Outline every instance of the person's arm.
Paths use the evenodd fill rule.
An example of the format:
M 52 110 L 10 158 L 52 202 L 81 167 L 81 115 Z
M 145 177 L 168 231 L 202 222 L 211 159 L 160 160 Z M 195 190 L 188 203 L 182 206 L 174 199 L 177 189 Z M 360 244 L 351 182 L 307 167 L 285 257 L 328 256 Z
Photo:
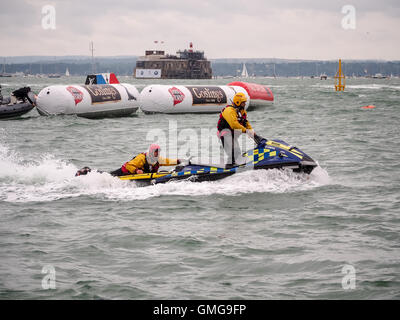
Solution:
M 129 161 L 125 164 L 125 167 L 129 172 L 133 174 L 137 173 L 137 170 L 142 170 L 144 169 L 145 159 L 146 156 L 144 154 L 140 154 L 133 159 Z
M 246 121 L 246 129 L 252 130 L 253 129 L 252 126 L 251 126 L 249 121 L 247 119 Z M 247 118 L 247 112 L 245 111 L 243 111 L 243 115 L 246 115 L 246 120 Z
M 161 156 L 159 156 L 159 165 L 162 166 L 169 166 L 176 165 L 180 163 L 180 161 L 179 159 L 175 159 L 165 158 Z
M 237 118 L 237 114 L 234 108 L 232 107 L 228 107 L 223 111 L 222 115 L 224 118 L 228 123 L 233 130 L 241 130 L 242 132 L 246 132 L 246 128 L 240 124 Z

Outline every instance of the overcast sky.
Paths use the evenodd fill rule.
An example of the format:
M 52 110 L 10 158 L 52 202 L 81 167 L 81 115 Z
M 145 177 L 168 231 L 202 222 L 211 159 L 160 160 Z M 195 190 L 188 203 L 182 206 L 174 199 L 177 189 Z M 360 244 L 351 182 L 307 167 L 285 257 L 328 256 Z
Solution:
M 171 53 L 188 47 L 189 41 L 193 42 L 195 49 L 204 50 L 208 58 L 270 58 L 307 59 L 377 59 L 400 60 L 400 0 L 350 0 L 346 1 L 336 0 L 327 1 L 315 0 L 194 0 L 116 0 L 112 1 L 100 0 L 75 0 L 53 1 L 31 0 L 0 0 L 0 56 L 48 55 L 52 56 L 65 55 L 89 55 L 89 42 L 93 40 L 96 56 L 131 55 L 143 55 L 146 49 L 162 48 Z M 341 12 L 344 5 L 352 5 L 355 9 L 355 29 L 343 29 L 342 20 L 349 15 Z M 55 9 L 55 30 L 42 28 L 42 20 L 49 22 L 48 16 L 42 13 L 43 5 L 52 5 Z M 164 45 L 154 45 L 155 40 L 164 41 Z

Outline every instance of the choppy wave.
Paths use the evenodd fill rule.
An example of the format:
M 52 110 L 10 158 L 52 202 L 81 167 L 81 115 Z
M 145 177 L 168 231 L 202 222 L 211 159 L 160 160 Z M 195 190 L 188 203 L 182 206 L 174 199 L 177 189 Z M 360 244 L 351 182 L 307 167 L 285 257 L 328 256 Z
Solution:
M 58 159 L 51 155 L 44 155 L 39 159 L 27 161 L 17 154 L 11 151 L 5 145 L 0 145 L 0 200 L 11 202 L 50 201 L 66 198 L 83 196 L 87 195 L 106 200 L 116 200 L 121 201 L 142 200 L 154 197 L 170 195 L 203 196 L 215 194 L 228 195 L 244 193 L 270 192 L 274 193 L 293 192 L 305 190 L 328 184 L 330 179 L 328 173 L 320 167 L 316 168 L 311 175 L 295 173 L 290 170 L 263 170 L 243 172 L 219 181 L 207 182 L 174 181 L 164 184 L 152 185 L 140 188 L 135 182 L 122 181 L 106 173 L 92 172 L 85 176 L 75 177 L 75 173 L 78 169 L 74 164 Z
M 373 89 L 351 88 L 343 94 L 335 94 L 333 83 L 278 78 L 262 82 L 281 86 L 273 90 L 277 98 L 273 108 L 258 108 L 248 114 L 258 132 L 268 137 L 277 137 L 299 146 L 322 163 L 309 176 L 288 171 L 269 170 L 247 171 L 216 182 L 195 183 L 183 181 L 145 187 L 94 172 L 86 176 L 74 177 L 75 172 L 86 162 L 101 169 L 113 168 L 133 154 L 145 149 L 145 132 L 152 127 L 168 130 L 168 120 L 173 119 L 183 128 L 215 127 L 218 115 L 144 115 L 134 118 L 91 120 L 73 117 L 39 117 L 25 121 L 8 120 L 0 122 L 0 240 L 1 244 L 0 299 L 208 299 L 400 299 L 398 236 L 400 226 L 398 140 L 398 79 L 384 80 L 349 79 L 348 85 L 368 86 L 374 83 Z M 41 266 L 53 265 L 57 273 L 57 290 L 40 290 L 42 277 Z M 356 274 L 356 290 L 343 289 L 343 265 L 354 266 Z M 37 82 L 37 87 L 47 85 L 47 79 L 27 79 L 22 81 Z M 359 107 L 371 104 L 377 105 L 373 112 L 365 112 Z M 84 78 L 74 77 L 57 81 L 82 83 Z M 226 83 L 226 79 L 206 82 L 211 85 Z M 3 94 L 21 86 L 15 84 L 4 89 Z M 394 87 L 377 90 L 378 86 L 389 85 Z M 325 87 L 310 87 L 315 84 L 329 85 Z
M 364 84 L 360 85 L 346 85 L 346 88 L 355 89 L 366 89 L 370 90 L 371 89 L 373 90 L 388 89 L 400 90 L 400 86 L 387 85 L 379 84 L 372 84 L 366 85 L 368 84 Z

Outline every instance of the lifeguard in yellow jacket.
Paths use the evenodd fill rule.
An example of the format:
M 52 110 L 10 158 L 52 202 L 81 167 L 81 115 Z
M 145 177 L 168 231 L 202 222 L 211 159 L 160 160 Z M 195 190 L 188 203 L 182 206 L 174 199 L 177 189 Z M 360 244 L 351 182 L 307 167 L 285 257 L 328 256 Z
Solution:
M 234 96 L 232 105 L 228 105 L 221 111 L 217 127 L 218 129 L 218 136 L 226 153 L 228 156 L 228 160 L 226 166 L 228 168 L 234 166 L 241 153 L 241 151 L 237 140 L 241 133 L 247 133 L 250 137 L 254 139 L 259 136 L 256 136 L 252 127 L 247 119 L 247 113 L 245 109 L 247 98 L 244 93 L 239 92 Z
M 157 172 L 160 166 L 169 166 L 176 165 L 181 163 L 181 159 L 173 159 L 165 158 L 160 156 L 160 146 L 157 144 L 151 144 L 147 153 L 141 153 L 133 158 L 133 159 L 125 163 L 121 168 L 114 171 L 109 174 L 116 176 L 120 176 L 132 174 L 151 173 Z

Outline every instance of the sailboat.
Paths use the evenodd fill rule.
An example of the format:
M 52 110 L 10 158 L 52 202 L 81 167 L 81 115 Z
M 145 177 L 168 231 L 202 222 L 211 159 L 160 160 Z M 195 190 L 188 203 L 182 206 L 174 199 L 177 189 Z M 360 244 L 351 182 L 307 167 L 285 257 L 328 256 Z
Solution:
M 68 68 L 66 68 L 65 76 L 67 77 L 71 76 L 70 75 Z
M 247 78 L 249 77 L 245 63 L 243 63 L 243 67 L 241 75 L 242 78 Z
M 5 57 L 3 63 L 3 69 L 1 74 L 0 72 L 0 77 L 11 77 L 12 75 L 5 72 Z

